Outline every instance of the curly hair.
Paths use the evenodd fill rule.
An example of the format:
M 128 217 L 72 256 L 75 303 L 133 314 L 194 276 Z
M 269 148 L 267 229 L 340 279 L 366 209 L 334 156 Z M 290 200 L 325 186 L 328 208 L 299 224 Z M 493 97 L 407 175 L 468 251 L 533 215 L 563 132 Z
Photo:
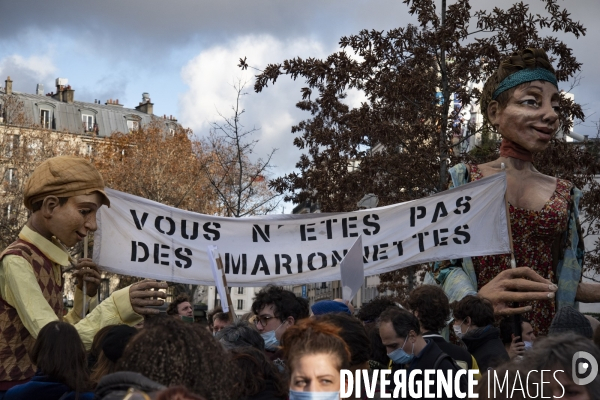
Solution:
M 370 340 L 364 327 L 359 320 L 344 313 L 329 313 L 317 317 L 318 321 L 328 322 L 342 329 L 338 333 L 348 346 L 351 352 L 351 358 L 352 366 L 356 366 L 369 361 L 371 350 L 371 345 Z
M 262 351 L 253 347 L 240 347 L 231 350 L 232 360 L 238 367 L 238 378 L 242 386 L 240 398 L 250 398 L 270 388 L 273 389 L 273 396 L 269 398 L 280 399 L 287 399 L 289 390 L 284 378 L 286 377 L 278 371 L 274 363 L 270 361 Z
M 470 317 L 473 324 L 479 327 L 483 327 L 494 324 L 494 310 L 490 301 L 481 297 L 474 295 L 468 295 L 459 301 L 454 303 L 453 304 L 454 317 L 458 320 L 463 320 L 468 317 Z
M 287 329 L 282 336 L 281 342 L 283 345 L 283 357 L 291 372 L 296 362 L 296 361 L 306 355 L 319 354 L 329 354 L 335 357 L 338 369 L 349 369 L 351 361 L 351 354 L 349 348 L 340 335 L 341 328 L 330 323 L 311 318 L 312 319 L 305 319 Z
M 420 324 L 425 330 L 430 331 L 438 332 L 446 326 L 446 322 L 450 315 L 450 309 L 448 297 L 440 287 L 433 285 L 421 285 L 412 291 L 409 295 L 407 302 L 409 307 L 413 312 L 417 311 Z
M 116 370 L 138 372 L 150 379 L 166 386 L 182 385 L 193 392 L 211 400 L 231 398 L 236 398 L 238 390 L 236 376 L 231 370 L 236 368 L 231 362 L 228 354 L 207 330 L 194 324 L 187 324 L 175 318 L 162 318 L 155 321 L 153 325 L 140 331 L 128 344 Z
M 390 307 L 399 308 L 397 304 L 389 297 L 385 296 L 376 297 L 368 303 L 363 305 L 358 312 L 357 315 L 358 318 L 365 323 L 373 323 L 377 321 L 377 320 L 384 311 Z
M 483 115 L 485 123 L 490 124 L 487 111 L 492 99 L 493 93 L 502 81 L 507 77 L 519 71 L 527 68 L 531 69 L 540 68 L 546 69 L 554 74 L 555 70 L 552 66 L 546 53 L 543 49 L 532 48 L 526 49 L 515 52 L 509 57 L 501 62 L 497 70 L 489 77 L 484 86 L 480 100 L 480 108 Z M 496 100 L 499 104 L 500 108 L 504 108 L 515 91 L 516 87 L 499 94 Z M 527 85 L 527 82 L 522 85 Z
M 178 315 L 178 306 L 183 303 L 186 302 L 190 302 L 189 296 L 187 294 L 183 293 L 178 295 L 174 301 L 169 304 L 167 309 L 166 312 L 168 315 Z
M 296 296 L 293 292 L 286 290 L 279 286 L 269 285 L 259 291 L 255 297 L 251 308 L 254 314 L 258 315 L 261 310 L 266 306 L 273 305 L 274 309 L 274 316 L 281 321 L 285 320 L 290 316 L 294 318 L 296 322 L 302 319 L 308 318 L 310 314 L 309 304 L 306 299 Z

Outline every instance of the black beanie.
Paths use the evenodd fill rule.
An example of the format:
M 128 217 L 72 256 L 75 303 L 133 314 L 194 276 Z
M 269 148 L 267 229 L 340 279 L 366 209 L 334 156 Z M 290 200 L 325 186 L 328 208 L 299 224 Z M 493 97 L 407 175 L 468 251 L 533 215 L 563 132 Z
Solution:
M 557 312 L 551 323 L 548 334 L 549 336 L 554 335 L 559 335 L 564 333 L 571 332 L 581 335 L 592 340 L 593 335 L 593 331 L 590 323 L 584 315 L 570 306 L 566 306 L 557 311 Z
M 136 334 L 138 330 L 132 327 L 125 325 L 119 325 L 110 329 L 102 341 L 102 350 L 108 359 L 115 363 L 120 359 L 127 344 L 132 336 Z

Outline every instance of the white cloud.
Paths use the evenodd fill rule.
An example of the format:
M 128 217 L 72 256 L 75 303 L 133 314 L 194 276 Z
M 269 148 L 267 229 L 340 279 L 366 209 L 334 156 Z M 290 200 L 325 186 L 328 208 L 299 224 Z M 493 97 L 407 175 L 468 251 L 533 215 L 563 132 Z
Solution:
M 53 62 L 51 54 L 39 55 L 33 55 L 28 57 L 24 57 L 18 54 L 13 54 L 0 59 L 0 77 L 10 76 L 14 83 L 14 90 L 33 93 L 33 87 L 24 87 L 26 83 L 37 82 L 42 83 L 53 77 L 56 73 L 57 69 Z
M 248 95 L 242 97 L 242 107 L 247 111 L 242 117 L 242 122 L 247 129 L 255 126 L 261 130 L 254 135 L 259 142 L 255 150 L 256 156 L 264 156 L 273 148 L 279 148 L 272 163 L 277 167 L 273 172 L 277 175 L 292 171 L 301 152 L 292 145 L 293 137 L 290 130 L 291 126 L 310 116 L 294 107 L 300 96 L 300 90 L 305 84 L 301 81 L 295 82 L 288 77 L 280 77 L 274 86 L 270 85 L 260 93 L 255 93 L 253 89 L 255 70 L 243 71 L 237 66 L 240 58 L 247 57 L 248 65 L 263 68 L 270 63 L 279 63 L 286 59 L 297 57 L 307 58 L 311 57 L 324 58 L 337 48 L 326 49 L 322 43 L 306 38 L 283 41 L 268 35 L 253 35 L 239 37 L 224 45 L 218 45 L 206 49 L 188 62 L 181 70 L 182 81 L 190 88 L 179 97 L 179 112 L 181 125 L 191 127 L 198 136 L 208 135 L 211 122 L 220 120 L 216 110 L 227 116 L 231 115 L 236 93 L 232 86 L 238 79 L 249 82 L 246 87 Z

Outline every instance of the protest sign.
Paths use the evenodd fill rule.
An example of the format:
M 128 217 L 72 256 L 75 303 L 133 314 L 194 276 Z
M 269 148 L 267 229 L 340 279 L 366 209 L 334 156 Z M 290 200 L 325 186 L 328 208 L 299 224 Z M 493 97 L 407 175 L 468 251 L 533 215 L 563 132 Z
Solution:
M 342 260 L 340 265 L 342 292 L 342 299 L 344 300 L 351 301 L 357 293 L 364 282 L 362 234 L 360 235 Z
M 370 276 L 425 262 L 466 257 L 510 253 L 504 198 L 506 183 L 506 173 L 498 174 L 420 200 L 354 212 L 293 215 L 273 215 L 238 218 L 211 216 L 181 210 L 135 196 L 107 189 L 111 202 L 111 208 L 102 207 L 97 214 L 98 227 L 94 244 L 94 261 L 105 270 L 116 273 L 191 284 L 214 284 L 207 247 L 216 244 L 222 256 L 228 284 L 232 286 L 259 286 L 268 284 L 291 285 L 340 280 L 339 264 L 358 236 L 362 234 L 364 276 Z

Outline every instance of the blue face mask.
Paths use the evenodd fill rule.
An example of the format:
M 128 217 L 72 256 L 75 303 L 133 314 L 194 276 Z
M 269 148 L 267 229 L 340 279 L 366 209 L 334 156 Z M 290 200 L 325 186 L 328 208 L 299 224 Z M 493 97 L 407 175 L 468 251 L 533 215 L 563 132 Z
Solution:
M 300 391 L 296 391 L 290 390 L 289 395 L 289 400 L 340 400 L 339 392 L 318 392 Z
M 531 341 L 526 341 L 522 342 L 524 343 L 524 349 L 526 350 L 530 350 L 532 348 L 533 344 Z
M 279 327 L 272 331 L 266 332 L 261 334 L 262 339 L 263 338 L 265 345 L 265 349 L 267 350 L 276 351 L 279 346 L 279 341 L 276 337 L 276 331 L 284 324 L 282 323 Z
M 414 357 L 414 342 L 413 345 L 412 350 L 412 354 L 410 354 L 406 353 L 403 349 L 406 344 L 407 341 L 407 337 L 402 347 L 391 352 L 387 354 L 390 359 L 396 364 L 407 364 L 411 362 Z

